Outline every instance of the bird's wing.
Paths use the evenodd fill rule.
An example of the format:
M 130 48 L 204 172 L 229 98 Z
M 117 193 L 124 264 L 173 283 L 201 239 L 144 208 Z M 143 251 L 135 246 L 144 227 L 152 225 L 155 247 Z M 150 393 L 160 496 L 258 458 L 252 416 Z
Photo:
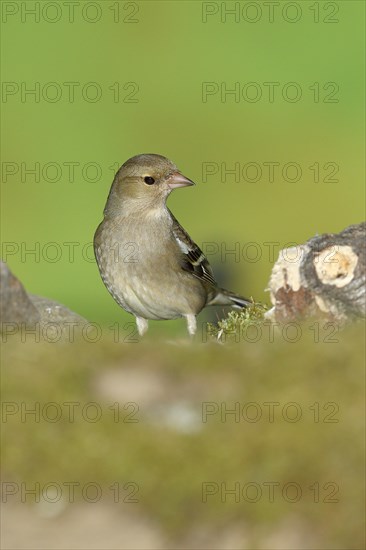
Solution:
M 173 215 L 170 212 L 173 222 L 173 226 L 172 228 L 174 237 L 182 253 L 181 264 L 182 269 L 192 274 L 203 282 L 206 282 L 216 287 L 217 285 L 216 281 L 215 281 L 212 269 L 207 259 L 201 250 L 192 240 L 186 231 L 182 227 Z

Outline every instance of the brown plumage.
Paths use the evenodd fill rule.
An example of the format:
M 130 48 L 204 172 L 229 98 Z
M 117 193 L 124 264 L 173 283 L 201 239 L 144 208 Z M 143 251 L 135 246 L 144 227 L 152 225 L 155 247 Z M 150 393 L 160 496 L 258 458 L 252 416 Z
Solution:
M 196 330 L 196 316 L 206 305 L 231 305 L 235 307 L 245 307 L 249 301 L 218 286 L 209 263 L 200 249 L 192 240 L 167 207 L 165 201 L 172 190 L 178 187 L 194 185 L 192 181 L 185 177 L 169 159 L 155 154 L 143 154 L 131 158 L 122 165 L 114 178 L 104 211 L 104 219 L 97 229 L 94 239 L 95 253 L 101 276 L 107 288 L 119 305 L 135 316 L 140 336 L 147 330 L 148 319 L 172 319 L 180 317 L 186 317 L 189 333 L 194 334 Z

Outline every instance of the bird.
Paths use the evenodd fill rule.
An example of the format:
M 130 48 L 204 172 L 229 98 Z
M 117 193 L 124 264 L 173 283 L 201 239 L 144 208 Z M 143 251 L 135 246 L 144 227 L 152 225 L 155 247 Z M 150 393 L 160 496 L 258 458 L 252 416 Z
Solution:
M 218 286 L 211 267 L 204 254 L 167 207 L 166 200 L 174 189 L 196 185 L 192 180 L 184 176 L 172 161 L 160 154 L 140 154 L 128 159 L 118 170 L 113 181 L 104 210 L 104 217 L 94 234 L 94 252 L 101 277 L 106 287 L 116 302 L 125 310 L 135 316 L 138 333 L 141 337 L 148 330 L 148 320 L 166 320 L 185 317 L 189 335 L 193 337 L 197 329 L 196 315 L 206 306 L 217 305 L 245 308 L 253 302 Z

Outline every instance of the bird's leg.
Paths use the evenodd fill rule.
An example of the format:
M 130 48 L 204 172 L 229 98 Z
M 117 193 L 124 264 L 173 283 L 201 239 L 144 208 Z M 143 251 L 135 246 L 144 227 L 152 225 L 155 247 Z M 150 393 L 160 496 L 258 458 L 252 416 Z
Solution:
M 140 317 L 136 317 L 136 323 L 139 335 L 142 336 L 145 334 L 148 329 L 148 320 L 144 318 Z
M 190 336 L 194 336 L 196 332 L 197 328 L 196 316 L 193 314 L 188 314 L 184 316 L 186 317 L 187 325 L 188 332 Z

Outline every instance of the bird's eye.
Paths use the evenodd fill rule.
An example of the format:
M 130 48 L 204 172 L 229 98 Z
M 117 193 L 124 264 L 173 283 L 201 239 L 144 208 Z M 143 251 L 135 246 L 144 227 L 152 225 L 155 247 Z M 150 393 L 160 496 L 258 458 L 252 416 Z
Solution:
M 144 178 L 144 182 L 149 185 L 151 185 L 155 183 L 155 179 L 153 177 L 147 176 Z

